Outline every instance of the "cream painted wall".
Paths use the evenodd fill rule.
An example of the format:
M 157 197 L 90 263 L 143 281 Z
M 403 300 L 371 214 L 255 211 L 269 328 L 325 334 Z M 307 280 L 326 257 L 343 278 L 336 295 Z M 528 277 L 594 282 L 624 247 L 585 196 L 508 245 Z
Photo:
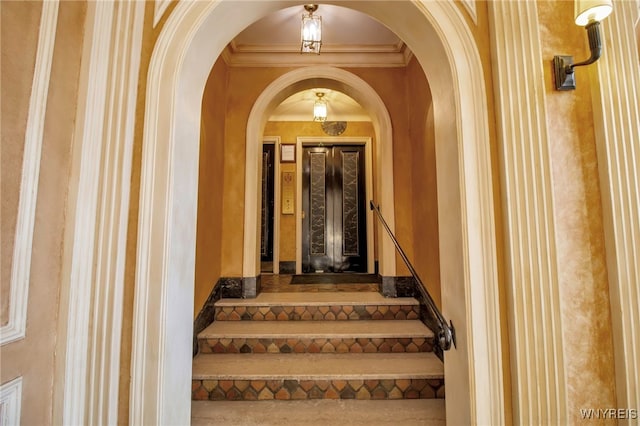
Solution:
M 2 95 L 1 100 L 2 110 L 1 121 L 2 126 L 1 177 L 1 211 L 0 220 L 2 236 L 0 267 L 0 286 L 3 298 L 0 302 L 0 325 L 6 325 L 9 319 L 9 298 L 11 275 L 11 267 L 20 192 L 20 180 L 22 169 L 26 128 L 38 39 L 38 31 L 42 6 L 40 2 L 30 2 L 26 8 L 16 3 L 3 4 L 1 17 L 2 23 L 1 32 L 2 41 L 1 60 L 2 68 L 1 81 Z M 18 38 L 15 34 L 22 34 Z
M 5 383 L 18 376 L 23 376 L 23 388 L 21 425 L 41 425 L 52 424 L 54 372 L 58 307 L 61 280 L 64 222 L 70 173 L 71 144 L 75 116 L 86 4 L 80 2 L 60 2 L 57 30 L 44 127 L 35 227 L 34 231 L 28 304 L 26 338 L 1 347 L 0 354 L 2 361 L 1 382 Z M 15 228 L 4 225 L 5 215 L 14 219 L 17 206 L 16 192 L 20 188 L 15 179 L 20 177 L 21 153 L 33 71 L 33 60 L 38 36 L 41 2 L 2 2 L 2 212 L 3 222 L 2 235 L 3 283 L 5 279 L 5 258 L 12 259 L 8 243 Z M 3 285 L 2 300 L 7 296 Z
M 565 359 L 567 382 L 568 413 L 573 424 L 581 423 L 580 408 L 609 406 L 616 407 L 614 361 L 610 305 L 605 303 L 609 298 L 601 197 L 600 191 L 591 93 L 588 68 L 576 69 L 577 88 L 573 92 L 556 92 L 550 66 L 545 68 L 546 84 L 547 127 L 552 143 L 550 149 L 554 198 L 556 238 Z M 573 54 L 577 62 L 589 57 L 588 43 L 585 30 L 573 24 L 574 8 L 571 2 L 546 2 L 538 2 L 543 58 L 550 63 L 555 54 Z

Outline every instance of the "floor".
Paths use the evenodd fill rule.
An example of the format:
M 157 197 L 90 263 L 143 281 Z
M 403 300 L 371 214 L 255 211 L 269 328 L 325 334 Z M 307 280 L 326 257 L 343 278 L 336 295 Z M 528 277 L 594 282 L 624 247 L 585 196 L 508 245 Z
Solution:
M 264 274 L 261 275 L 261 291 L 269 293 L 296 292 L 379 292 L 379 284 L 375 283 L 369 284 L 305 284 L 291 285 L 292 275 Z

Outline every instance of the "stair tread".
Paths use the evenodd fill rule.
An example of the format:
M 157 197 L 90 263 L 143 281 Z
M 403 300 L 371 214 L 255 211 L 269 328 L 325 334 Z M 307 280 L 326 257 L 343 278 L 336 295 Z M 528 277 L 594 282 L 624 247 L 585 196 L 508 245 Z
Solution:
M 192 425 L 197 426 L 214 424 L 237 425 L 259 425 L 266 426 L 273 425 L 284 426 L 304 424 L 308 426 L 334 424 L 338 419 L 341 426 L 371 424 L 379 426 L 403 424 L 407 425 L 442 426 L 446 424 L 445 399 L 414 399 L 412 400 L 316 400 L 292 401 L 192 401 Z
M 288 338 L 292 337 L 299 338 L 332 338 L 349 337 L 390 338 L 433 337 L 433 333 L 420 320 L 359 320 L 357 321 L 221 321 L 215 321 L 198 335 L 198 339 L 227 338 Z
M 276 380 L 285 379 L 308 380 L 337 379 L 348 380 L 383 379 L 439 379 L 444 377 L 444 365 L 433 353 L 371 353 L 349 354 L 305 354 L 198 354 L 193 361 L 193 378 L 199 380 L 223 380 L 227 379 L 244 380 Z
M 387 298 L 376 292 L 293 292 L 271 293 L 262 292 L 256 298 L 248 299 L 224 298 L 217 301 L 215 305 L 219 307 L 238 306 L 297 306 L 301 305 L 310 306 L 353 305 L 418 305 L 418 301 L 414 298 L 409 297 L 395 298 Z

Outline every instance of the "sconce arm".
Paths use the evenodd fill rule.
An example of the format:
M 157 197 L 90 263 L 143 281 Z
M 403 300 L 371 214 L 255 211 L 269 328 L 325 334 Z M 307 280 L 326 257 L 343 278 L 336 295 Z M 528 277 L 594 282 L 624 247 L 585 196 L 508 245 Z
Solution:
M 555 84 L 556 90 L 571 90 L 575 89 L 575 81 L 574 68 L 580 66 L 588 65 L 594 63 L 600 58 L 602 51 L 602 42 L 600 32 L 600 21 L 591 21 L 584 27 L 587 31 L 591 55 L 587 60 L 577 63 L 573 63 L 573 57 L 556 55 L 553 59 L 553 65 Z
M 593 21 L 586 25 L 585 29 L 587 30 L 591 55 L 587 60 L 577 63 L 565 66 L 565 71 L 567 75 L 573 73 L 575 67 L 589 65 L 595 62 L 600 58 L 602 51 L 602 44 L 600 32 L 600 21 Z

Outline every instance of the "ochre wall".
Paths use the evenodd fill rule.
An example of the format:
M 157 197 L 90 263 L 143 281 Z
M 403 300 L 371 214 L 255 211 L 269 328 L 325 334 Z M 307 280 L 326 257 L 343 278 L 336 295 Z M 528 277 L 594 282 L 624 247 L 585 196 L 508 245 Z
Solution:
M 587 407 L 616 407 L 613 348 L 602 212 L 595 138 L 589 67 L 576 68 L 576 91 L 560 92 L 555 90 L 551 66 L 553 56 L 559 54 L 572 54 L 577 61 L 588 58 L 590 54 L 585 30 L 573 24 L 574 10 L 572 2 L 544 2 L 538 3 L 543 59 L 546 63 L 545 78 L 548 133 L 551 137 L 549 149 L 551 160 L 558 272 L 567 384 L 568 412 L 573 422 L 581 422 L 580 409 Z
M 421 72 L 409 72 L 407 68 L 351 68 L 347 70 L 362 78 L 380 95 L 391 116 L 393 127 L 396 235 L 407 254 L 424 273 L 424 280 L 432 283 L 433 289 L 439 288 L 438 258 L 430 255 L 437 252 L 437 242 L 426 251 L 423 246 L 420 258 L 414 255 L 414 225 L 420 218 L 414 218 L 414 197 L 426 195 L 428 201 L 420 200 L 433 208 L 435 187 L 428 190 L 414 181 L 416 177 L 422 179 L 423 165 L 414 164 L 413 145 L 423 140 L 424 128 L 415 123 L 420 120 L 426 121 L 424 114 L 430 103 L 430 96 L 426 82 Z M 216 104 L 217 111 L 222 115 L 220 104 L 226 104 L 224 127 L 224 161 L 217 166 L 223 168 L 223 175 L 218 177 L 222 184 L 222 237 L 220 241 L 220 276 L 231 277 L 242 277 L 243 230 L 244 222 L 244 175 L 246 130 L 249 113 L 256 99 L 272 81 L 291 70 L 285 67 L 267 68 L 255 67 L 247 68 L 229 67 L 224 76 L 210 79 L 204 94 L 210 93 L 210 85 L 217 85 L 217 96 L 204 106 Z M 283 142 L 293 142 L 297 136 L 323 135 L 320 129 L 303 129 L 299 131 L 274 129 L 275 123 L 268 123 L 264 132 L 264 136 L 281 136 Z M 280 261 L 295 261 L 295 233 L 286 233 L 280 244 Z M 198 279 L 196 291 L 196 313 L 201 307 L 202 302 L 216 280 L 208 279 L 206 285 Z M 437 221 L 432 220 L 420 226 L 437 240 Z M 201 259 L 210 259 L 217 255 L 211 245 L 198 250 Z M 281 236 L 292 227 L 293 217 L 283 215 L 281 226 Z M 399 257 L 397 261 L 398 268 L 397 275 L 410 275 Z M 356 123 L 350 123 L 344 136 L 357 134 L 358 128 Z M 199 217 L 199 234 L 212 225 L 204 223 L 210 219 Z M 435 161 L 432 148 L 426 153 L 425 161 Z M 436 170 L 433 162 L 425 173 L 432 173 Z M 226 81 L 226 97 L 223 92 L 222 78 Z M 209 166 L 204 162 L 201 166 L 201 173 Z M 206 120 L 219 120 L 211 115 L 207 115 Z M 417 96 L 415 90 L 427 91 Z M 429 181 L 435 185 L 433 173 Z M 414 69 L 421 70 L 413 60 Z
M 368 83 L 380 96 L 388 111 L 392 122 L 394 179 L 395 235 L 409 259 L 415 259 L 413 241 L 414 243 L 412 200 L 412 172 L 410 167 L 412 155 L 411 149 L 412 141 L 409 123 L 409 111 L 412 103 L 419 103 L 424 100 L 418 96 L 408 98 L 406 70 L 402 68 L 350 68 L 349 71 L 357 75 Z M 396 260 L 396 275 L 402 277 L 411 275 L 398 254 Z
M 255 67 L 245 68 L 229 67 L 226 77 L 226 97 L 216 96 L 215 102 L 226 102 L 224 148 L 222 204 L 224 211 L 222 215 L 222 233 L 220 253 L 220 276 L 229 277 L 242 277 L 243 230 L 244 222 L 244 175 L 246 132 L 248 116 L 257 98 L 272 81 L 292 69 L 284 67 L 267 68 Z M 395 182 L 396 234 L 408 255 L 413 259 L 413 217 L 411 205 L 413 196 L 412 183 L 412 167 L 407 167 L 412 158 L 412 137 L 409 124 L 409 103 L 414 105 L 429 101 L 430 97 L 423 98 L 419 97 L 407 99 L 406 72 L 405 68 L 351 68 L 347 70 L 361 77 L 379 93 L 388 109 L 393 123 Z M 281 243 L 282 251 L 282 261 L 295 259 L 295 248 L 288 240 Z M 398 275 L 408 275 L 408 271 L 398 257 Z M 199 231 L 206 228 L 203 219 L 199 218 Z M 264 136 L 279 136 L 266 128 Z M 198 287 L 199 300 L 207 291 Z M 205 94 L 209 91 L 208 86 L 214 84 L 214 79 L 210 79 Z M 283 226 L 287 227 L 289 218 L 284 218 Z M 196 304 L 196 312 L 202 307 Z M 202 251 L 201 256 L 210 256 Z
M 84 2 L 60 2 L 56 36 L 45 120 L 40 169 L 36 216 L 33 240 L 27 314 L 26 338 L 3 346 L 0 353 L 2 361 L 1 378 L 3 384 L 19 376 L 23 377 L 21 425 L 52 425 L 54 371 L 58 306 L 61 282 L 64 223 L 70 172 L 71 151 L 78 92 L 78 84 L 86 8 Z M 4 245 L 13 239 L 22 161 L 26 123 L 40 22 L 41 2 L 2 2 L 2 213 L 3 221 L 2 234 L 3 284 L 6 278 L 5 259 L 10 268 L 11 244 Z M 5 215 L 14 223 L 5 227 Z M 2 299 L 8 296 L 3 285 Z
M 195 273 L 194 316 L 198 314 L 206 301 L 213 287 L 221 275 L 222 224 L 224 209 L 223 199 L 225 156 L 225 125 L 228 69 L 224 61 L 217 61 L 210 75 L 203 97 L 200 154 L 199 163 L 198 204 Z
M 0 222 L 2 235 L 0 265 L 0 283 L 2 294 L 0 302 L 0 325 L 6 325 L 9 319 L 9 302 L 12 256 L 13 252 L 19 200 L 25 135 L 38 39 L 38 31 L 42 4 L 34 1 L 22 6 L 18 3 L 7 3 L 2 5 L 1 24 L 1 37 L 2 43 L 1 56 L 2 72 L 0 76 L 2 94 L 1 99 L 2 112 L 1 116 L 2 144 L 0 161 L 1 159 L 1 209 Z
M 407 68 L 407 97 L 410 101 L 409 116 L 409 128 L 411 137 L 410 160 L 412 175 L 412 200 L 414 243 L 414 258 L 412 262 L 418 274 L 438 306 L 440 306 L 440 268 L 438 218 L 435 145 L 435 135 L 433 119 L 432 98 L 428 83 L 418 62 L 413 57 Z

